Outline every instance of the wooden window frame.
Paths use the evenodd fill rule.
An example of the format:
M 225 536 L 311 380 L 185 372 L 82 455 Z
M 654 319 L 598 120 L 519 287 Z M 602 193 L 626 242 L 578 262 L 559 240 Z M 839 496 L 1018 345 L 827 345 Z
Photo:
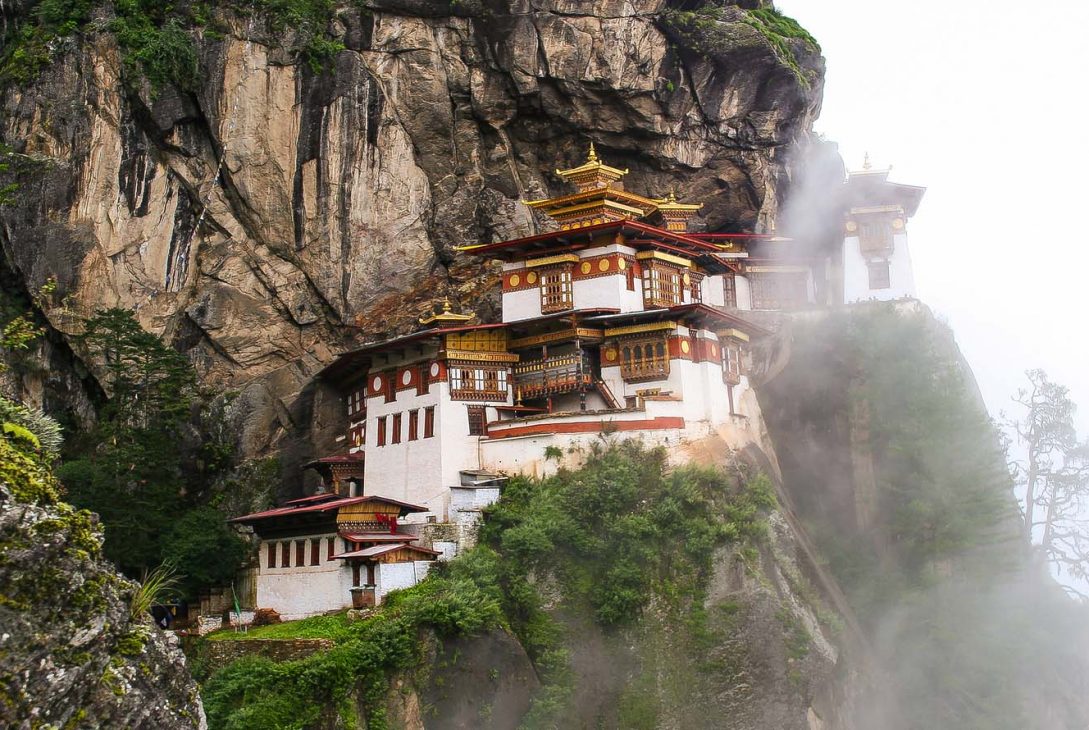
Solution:
M 413 409 L 408 412 L 408 441 L 416 441 L 419 437 L 419 409 Z
M 508 397 L 511 379 L 508 367 L 504 365 L 498 366 L 479 363 L 455 363 L 448 366 L 448 379 L 450 387 L 450 396 L 452 400 L 471 401 L 505 401 Z
M 392 415 L 391 424 L 391 433 L 390 444 L 397 444 L 401 443 L 402 437 L 402 413 L 397 413 Z
M 376 446 L 379 447 L 385 446 L 387 441 L 386 425 L 387 417 L 385 416 L 378 416 L 376 423 L 376 428 L 377 432 L 376 437 Z
M 482 405 L 466 405 L 469 430 L 469 435 L 474 436 L 483 436 L 487 435 L 486 407 Z
M 385 400 L 386 403 L 393 403 L 396 399 L 397 377 L 396 369 L 383 374 L 383 385 Z
M 273 542 L 269 542 L 267 545 L 266 558 L 267 568 L 272 569 L 277 567 L 277 545 Z
M 736 275 L 732 273 L 728 273 L 723 276 L 723 284 L 724 306 L 733 308 L 737 308 L 737 288 Z
M 327 537 L 327 560 L 331 562 L 334 558 L 335 550 L 335 537 Z
M 549 267 L 539 270 L 541 309 L 542 314 L 546 314 L 571 310 L 573 306 L 573 270 L 570 264 L 559 266 Z
M 638 382 L 667 379 L 670 372 L 670 363 L 668 333 L 662 333 L 645 336 L 626 338 L 616 342 L 619 355 L 621 377 L 627 382 Z
M 425 362 L 418 367 L 417 378 L 417 395 L 421 396 L 429 394 L 430 378 L 430 363 Z
M 877 259 L 867 261 L 868 281 L 869 290 L 878 290 L 891 288 L 891 267 L 889 259 Z M 879 275 L 875 280 L 875 271 Z
M 881 218 L 877 219 L 859 221 L 859 237 L 860 253 L 865 254 L 879 254 L 891 252 L 893 248 L 893 232 L 891 220 Z
M 302 567 L 306 565 L 305 544 L 305 540 L 295 540 L 295 562 L 297 567 Z
M 311 538 L 310 543 L 310 566 L 316 566 L 320 564 L 320 538 Z
M 424 409 L 424 421 L 423 438 L 431 438 L 434 436 L 435 422 L 435 406 L 429 406 Z
M 683 273 L 680 268 L 655 261 L 648 261 L 643 264 L 643 289 L 644 307 L 648 309 L 669 308 L 683 304 Z
M 636 287 L 635 283 L 636 279 L 636 269 L 634 264 L 629 261 L 626 270 L 625 268 L 626 286 L 628 291 L 635 291 Z
M 291 568 L 291 545 L 290 541 L 285 541 L 281 543 L 281 559 L 280 563 L 282 568 Z
M 743 354 L 740 343 L 727 341 L 721 343 L 722 357 L 723 379 L 726 384 L 731 386 L 739 384 L 743 372 L 742 361 Z
M 761 272 L 749 274 L 750 292 L 753 309 L 767 311 L 787 311 L 804 307 L 808 302 L 808 275 L 804 272 Z
M 696 272 L 690 272 L 689 295 L 690 303 L 702 303 L 702 287 L 703 275 Z

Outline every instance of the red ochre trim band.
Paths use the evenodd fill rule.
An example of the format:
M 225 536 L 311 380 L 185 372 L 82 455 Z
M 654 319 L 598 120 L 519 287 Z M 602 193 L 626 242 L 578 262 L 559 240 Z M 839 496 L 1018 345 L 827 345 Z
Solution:
M 684 417 L 658 417 L 651 419 L 632 421 L 594 421 L 563 423 L 544 423 L 508 428 L 493 433 L 489 427 L 489 438 L 498 439 L 530 435 L 541 435 L 567 433 L 595 433 L 607 430 L 622 431 L 683 429 L 685 425 Z

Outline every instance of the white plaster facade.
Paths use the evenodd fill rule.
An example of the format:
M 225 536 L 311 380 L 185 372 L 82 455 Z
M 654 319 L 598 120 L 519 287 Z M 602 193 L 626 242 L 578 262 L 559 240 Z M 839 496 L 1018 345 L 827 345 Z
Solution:
M 342 560 L 328 558 L 327 539 L 334 539 L 335 552 L 341 552 L 342 544 L 336 533 L 315 534 L 262 540 L 259 549 L 259 565 L 256 586 L 256 606 L 274 608 L 284 620 L 293 620 L 351 606 L 352 571 Z M 310 565 L 312 539 L 319 539 L 318 565 Z M 295 541 L 304 541 L 304 558 L 302 566 L 297 564 Z M 290 567 L 283 567 L 281 546 L 286 543 L 289 547 Z M 268 547 L 271 543 L 276 549 L 276 567 L 269 567 Z
M 851 303 L 874 300 L 887 301 L 903 298 L 912 298 L 917 297 L 907 233 L 897 233 L 892 236 L 892 251 L 877 255 L 868 255 L 862 252 L 860 237 L 856 235 L 845 236 L 843 244 L 843 263 L 844 303 Z M 870 278 L 870 262 L 880 263 L 888 262 L 889 280 L 888 287 L 872 288 Z

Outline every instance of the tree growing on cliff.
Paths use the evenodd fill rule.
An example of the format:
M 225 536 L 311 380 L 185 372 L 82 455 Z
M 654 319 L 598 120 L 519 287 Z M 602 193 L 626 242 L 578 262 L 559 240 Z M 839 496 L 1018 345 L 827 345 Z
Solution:
M 1023 535 L 1026 542 L 1037 545 L 1060 578 L 1066 578 L 1063 587 L 1069 593 L 1085 598 L 1089 597 L 1070 582 L 1085 584 L 1089 577 L 1089 443 L 1079 443 L 1073 420 L 1076 408 L 1066 387 L 1051 381 L 1042 369 L 1026 371 L 1030 387 L 1019 390 L 1013 399 L 1023 410 L 1023 418 L 1006 421 L 1023 449 L 1023 457 L 1011 462 L 1011 471 L 1022 492 Z
M 80 341 L 88 358 L 99 366 L 109 399 L 100 410 L 98 426 L 81 439 L 70 459 L 58 468 L 58 474 L 69 491 L 71 502 L 99 513 L 105 532 L 105 554 L 127 574 L 136 577 L 165 561 L 177 564 L 182 585 L 190 591 L 229 579 L 245 553 L 240 540 L 204 502 L 201 482 L 210 477 L 196 465 L 207 446 L 191 418 L 197 394 L 195 374 L 187 358 L 141 327 L 128 310 L 113 309 L 98 312 L 86 322 Z

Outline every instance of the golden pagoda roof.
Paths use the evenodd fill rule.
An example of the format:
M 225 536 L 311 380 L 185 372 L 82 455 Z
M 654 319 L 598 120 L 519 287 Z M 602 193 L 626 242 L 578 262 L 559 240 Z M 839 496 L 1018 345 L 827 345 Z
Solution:
M 418 321 L 421 324 L 463 323 L 473 318 L 475 314 L 459 314 L 453 312 L 449 297 L 444 297 L 441 312 L 437 309 L 430 314 L 420 317 Z
M 694 212 L 700 210 L 705 205 L 701 204 L 686 204 L 678 202 L 674 191 L 671 191 L 665 198 L 653 200 L 657 205 L 658 210 L 664 212 Z
M 597 156 L 594 144 L 591 140 L 586 162 L 579 166 L 564 170 L 556 169 L 556 175 L 577 186 L 581 191 L 596 187 L 605 187 L 627 174 L 629 169 L 621 169 L 609 166 L 600 161 Z

